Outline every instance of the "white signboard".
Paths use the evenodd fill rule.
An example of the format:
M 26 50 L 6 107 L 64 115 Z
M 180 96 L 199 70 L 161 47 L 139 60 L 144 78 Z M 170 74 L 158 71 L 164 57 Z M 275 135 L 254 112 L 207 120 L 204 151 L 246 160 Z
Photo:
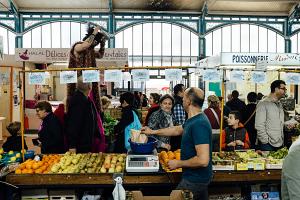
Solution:
M 266 60 L 258 60 L 256 63 L 256 70 L 262 70 L 263 71 L 267 69 L 268 61 Z
M 63 71 L 61 72 L 60 73 L 60 84 L 75 83 L 77 83 L 77 72 L 75 71 Z
M 265 60 L 267 61 L 269 65 L 285 65 L 289 66 L 296 65 L 300 65 L 300 54 L 296 54 L 288 53 L 287 54 L 281 53 L 221 53 L 221 60 L 220 64 L 223 65 L 254 65 L 259 61 Z
M 128 72 L 124 72 L 122 78 L 123 76 L 123 81 L 131 81 L 131 74 Z
M 149 70 L 143 69 L 139 69 L 141 70 L 132 70 L 133 81 L 148 81 L 150 79 Z
M 266 83 L 267 79 L 266 81 L 266 73 L 261 71 L 253 71 L 251 75 L 251 81 L 255 83 Z
M 83 70 L 82 73 L 83 82 L 85 83 L 90 82 L 100 82 L 100 74 L 98 70 Z
M 233 82 L 240 82 L 244 81 L 244 71 L 236 70 L 238 71 L 233 70 L 235 71 L 230 71 L 230 81 Z
M 105 70 L 104 73 L 104 82 L 121 82 L 122 80 L 122 71 L 120 70 Z
M 300 82 L 300 74 L 296 73 L 286 73 L 285 76 L 285 80 L 286 84 L 299 84 Z
M 70 48 L 16 48 L 15 53 L 15 61 L 46 62 L 67 62 L 69 58 Z M 105 50 L 104 57 L 99 60 L 103 62 L 107 61 L 122 62 L 120 63 L 128 62 L 128 49 L 126 48 L 106 48 Z M 94 49 L 97 51 L 100 49 Z M 91 67 L 89 66 L 84 66 L 87 67 Z
M 182 79 L 182 69 L 165 69 L 165 79 L 168 81 L 181 81 Z
M 29 85 L 45 85 L 45 72 L 33 72 L 28 74 L 30 75 L 28 76 L 29 80 Z
M 4 55 L 3 42 L 3 36 L 0 36 L 0 60 L 3 60 Z
M 218 82 L 222 81 L 221 76 L 221 71 L 216 69 L 207 69 L 203 71 L 203 80 L 205 81 L 214 82 Z

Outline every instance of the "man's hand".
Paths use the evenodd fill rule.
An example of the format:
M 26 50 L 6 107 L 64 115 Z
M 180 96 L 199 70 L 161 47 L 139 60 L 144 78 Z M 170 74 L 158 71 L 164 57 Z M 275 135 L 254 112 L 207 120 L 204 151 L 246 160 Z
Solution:
M 241 140 L 237 140 L 235 141 L 236 145 L 239 145 L 244 146 L 244 142 L 241 141 Z
M 177 160 L 173 159 L 175 160 L 170 160 L 168 161 L 168 165 L 171 171 L 172 170 L 182 167 L 180 165 L 180 163 L 182 161 L 178 160 Z
M 234 141 L 229 143 L 228 142 L 227 146 L 231 146 L 235 147 L 236 146 L 236 142 Z
M 169 151 L 171 149 L 171 145 L 170 144 L 166 144 L 164 143 L 160 146 L 163 148 L 167 149 Z
M 142 127 L 141 129 L 141 133 L 144 134 L 149 135 L 153 135 L 154 134 L 153 130 L 146 126 L 147 127 Z
M 101 28 L 99 27 L 101 26 L 96 26 L 94 29 L 93 34 L 96 35 Z

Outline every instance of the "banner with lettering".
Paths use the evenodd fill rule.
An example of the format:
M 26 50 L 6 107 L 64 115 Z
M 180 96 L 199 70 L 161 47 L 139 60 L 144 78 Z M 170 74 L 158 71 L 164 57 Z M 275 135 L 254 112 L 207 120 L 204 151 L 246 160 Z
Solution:
M 168 81 L 181 81 L 182 79 L 182 69 L 165 69 L 165 79 Z
M 244 71 L 238 70 L 233 70 L 235 71 L 230 71 L 230 81 L 233 82 L 241 82 L 245 80 L 244 77 Z
M 104 73 L 104 82 L 121 82 L 122 80 L 122 71 L 120 70 L 105 70 Z
M 148 81 L 150 79 L 149 70 L 143 69 L 139 69 L 141 70 L 132 70 L 132 73 L 133 81 Z
M 60 73 L 60 84 L 75 83 L 77 83 L 77 72 L 75 71 L 63 71 L 61 72 Z
M 203 72 L 203 80 L 205 81 L 214 82 L 218 82 L 222 81 L 221 74 L 221 70 L 213 69 L 205 69 Z

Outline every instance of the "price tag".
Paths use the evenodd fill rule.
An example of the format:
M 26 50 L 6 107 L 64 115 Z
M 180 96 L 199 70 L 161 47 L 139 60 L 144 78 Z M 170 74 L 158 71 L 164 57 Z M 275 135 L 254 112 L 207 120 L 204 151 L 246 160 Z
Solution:
M 266 74 L 265 72 L 253 71 L 252 73 L 251 80 L 252 82 L 257 83 L 265 83 L 266 81 Z
M 82 72 L 83 81 L 84 83 L 91 82 L 100 82 L 99 70 L 98 72 L 98 70 L 85 70 L 83 71 Z
M 239 82 L 244 81 L 244 71 L 230 71 L 230 81 L 233 82 Z
M 75 71 L 63 71 L 61 72 L 60 73 L 60 84 L 75 83 L 77 83 L 77 72 Z
M 168 81 L 181 81 L 182 79 L 182 69 L 165 69 L 165 79 Z
M 204 69 L 203 76 L 203 80 L 205 81 L 214 82 L 218 82 L 222 81 L 221 78 L 221 71 L 216 69 L 206 69 L 205 71 Z
M 45 72 L 31 72 L 33 73 L 29 73 L 29 85 L 45 85 Z
M 139 70 L 132 70 L 133 81 L 148 81 L 150 79 L 149 70 L 143 69 Z
M 122 80 L 122 71 L 120 70 L 105 70 L 104 73 L 104 82 L 121 82 Z

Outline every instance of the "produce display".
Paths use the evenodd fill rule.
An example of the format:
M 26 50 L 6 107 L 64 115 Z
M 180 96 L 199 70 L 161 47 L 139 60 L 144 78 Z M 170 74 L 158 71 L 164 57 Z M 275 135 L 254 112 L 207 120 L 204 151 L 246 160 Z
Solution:
M 21 153 L 19 152 L 14 151 L 4 152 L 4 151 L 1 147 L 0 152 L 0 164 L 2 164 L 6 165 L 13 162 L 19 162 L 23 159 L 21 157 Z
M 51 169 L 52 166 L 60 161 L 61 155 L 54 154 L 52 155 L 43 155 L 43 157 L 41 161 L 37 161 L 35 160 L 29 159 L 19 165 L 17 169 L 15 171 L 16 174 L 36 174 L 49 173 Z
M 268 154 L 268 158 L 271 159 L 282 159 L 287 156 L 288 152 L 288 150 L 285 146 L 284 148 L 282 148 L 276 151 L 273 151 Z
M 182 172 L 182 168 L 179 168 L 174 170 L 170 170 L 168 166 L 168 161 L 170 160 L 177 159 L 175 160 L 180 160 L 180 149 L 177 150 L 173 152 L 171 151 L 165 152 L 167 151 L 161 151 L 159 154 L 159 160 L 162 167 L 166 172 Z
M 108 154 L 104 155 L 101 163 L 102 163 L 100 170 L 100 173 L 120 173 L 124 171 L 126 158 L 126 154 Z

